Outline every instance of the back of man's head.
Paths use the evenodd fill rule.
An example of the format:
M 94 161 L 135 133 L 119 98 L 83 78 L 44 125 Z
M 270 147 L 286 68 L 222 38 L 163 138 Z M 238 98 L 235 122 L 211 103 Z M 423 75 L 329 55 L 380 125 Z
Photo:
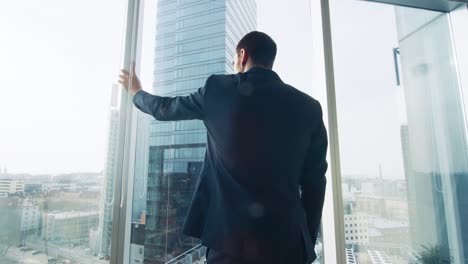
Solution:
M 236 48 L 236 52 L 239 54 L 241 49 L 244 49 L 249 55 L 251 59 L 252 64 L 268 68 L 272 68 L 276 56 L 277 50 L 276 44 L 271 37 L 266 34 L 262 32 L 256 31 L 252 31 L 244 36 L 239 42 Z

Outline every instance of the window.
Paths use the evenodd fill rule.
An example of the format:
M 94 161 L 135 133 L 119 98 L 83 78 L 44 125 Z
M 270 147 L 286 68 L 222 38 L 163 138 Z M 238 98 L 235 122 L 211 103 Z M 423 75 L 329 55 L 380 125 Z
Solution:
M 339 147 L 343 193 L 345 214 L 356 214 L 353 225 L 366 226 L 365 230 L 360 229 L 355 239 L 364 238 L 370 247 L 378 246 L 377 254 L 388 254 L 392 261 L 400 263 L 412 263 L 429 248 L 440 248 L 438 255 L 441 259 L 464 263 L 468 249 L 465 245 L 468 238 L 464 223 L 468 223 L 464 213 L 467 208 L 460 192 L 465 184 L 464 178 L 468 170 L 468 158 L 466 154 L 466 119 L 463 104 L 464 98 L 458 75 L 467 73 L 457 63 L 457 48 L 463 49 L 454 42 L 451 17 L 447 13 L 350 0 L 331 0 L 330 5 L 334 60 L 334 69 Z M 371 256 L 366 248 L 354 249 L 363 259 Z
M 6 89 L 0 89 L 0 117 L 2 121 L 0 144 L 0 247 L 2 251 L 0 263 L 20 263 L 24 262 L 47 263 L 47 258 L 55 258 L 62 262 L 95 262 L 111 253 L 107 250 L 112 219 L 114 163 L 118 132 L 118 91 L 115 83 L 121 55 L 122 25 L 124 21 L 125 1 L 42 1 L 28 1 L 0 3 L 0 26 L 2 47 L 0 56 L 4 62 L 0 81 Z M 6 196 L 1 195 L 5 184 L 8 189 Z
M 311 7 L 305 2 L 292 4 L 285 1 L 272 2 L 264 0 L 248 0 L 243 1 L 193 1 L 189 4 L 185 1 L 179 1 L 169 4 L 162 1 L 145 1 L 142 25 L 144 29 L 141 36 L 140 61 L 139 70 L 144 88 L 151 93 L 165 96 L 186 95 L 204 85 L 206 78 L 212 74 L 224 74 L 233 72 L 231 62 L 235 53 L 235 47 L 242 36 L 253 30 L 263 30 L 267 32 L 283 45 L 278 54 L 275 69 L 285 81 L 308 93 L 312 93 L 312 79 L 308 75 L 299 74 L 298 69 L 313 69 L 310 60 L 298 60 L 306 54 L 310 56 L 311 37 L 304 38 L 303 32 L 309 32 L 310 28 L 305 22 L 311 17 L 310 12 L 304 12 Z M 200 241 L 180 234 L 181 229 L 205 155 L 206 131 L 202 123 L 197 121 L 158 122 L 145 114 L 137 113 L 138 118 L 136 137 L 131 213 L 132 217 L 131 223 L 127 223 L 133 238 L 126 242 L 131 251 L 136 248 L 143 252 L 145 262 L 151 262 L 190 261 L 187 253 L 182 256 L 183 251 L 200 255 L 201 250 Z M 279 26 L 273 14 L 291 17 L 290 21 L 299 31 L 291 31 Z M 136 255 L 129 252 L 130 263 L 135 262 Z M 318 240 L 318 248 L 322 247 L 321 236 Z M 303 51 L 295 52 L 299 45 Z M 304 39 L 299 44 L 295 39 Z M 298 64 L 291 68 L 291 63 Z M 168 30 L 174 27 L 178 30 Z

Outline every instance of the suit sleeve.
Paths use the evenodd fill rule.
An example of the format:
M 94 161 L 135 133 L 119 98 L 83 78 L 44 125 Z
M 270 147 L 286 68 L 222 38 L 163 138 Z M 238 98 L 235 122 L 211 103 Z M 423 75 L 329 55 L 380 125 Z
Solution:
M 312 133 L 311 137 L 311 141 L 305 162 L 304 171 L 300 183 L 302 205 L 306 213 L 307 223 L 311 236 L 312 242 L 315 244 L 320 226 L 324 201 L 326 182 L 325 174 L 328 167 L 326 159 L 327 148 L 328 146 L 327 134 L 322 117 L 322 111 L 319 104 L 319 110 L 320 114 L 318 123 Z
M 204 87 L 200 88 L 196 91 L 186 96 L 166 97 L 158 96 L 150 94 L 144 91 L 139 91 L 133 98 L 134 105 L 143 112 L 152 115 L 156 120 L 163 121 L 168 121 L 191 120 L 196 119 L 203 120 L 205 116 L 204 108 L 206 88 L 208 83 L 209 78 Z

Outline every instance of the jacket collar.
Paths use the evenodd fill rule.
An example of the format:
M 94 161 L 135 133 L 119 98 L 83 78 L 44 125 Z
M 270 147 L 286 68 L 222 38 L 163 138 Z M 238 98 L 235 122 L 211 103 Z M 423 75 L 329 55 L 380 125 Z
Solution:
M 276 79 L 281 80 L 277 73 L 270 69 L 269 69 L 262 67 L 255 66 L 251 68 L 247 71 L 243 73 L 246 74 L 256 73 L 265 74 L 273 77 Z

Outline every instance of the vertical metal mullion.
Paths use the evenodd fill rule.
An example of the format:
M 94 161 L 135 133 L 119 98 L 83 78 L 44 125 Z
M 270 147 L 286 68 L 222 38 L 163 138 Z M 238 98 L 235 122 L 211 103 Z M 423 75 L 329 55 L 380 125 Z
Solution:
M 334 215 L 335 241 L 336 257 L 335 262 L 325 259 L 325 262 L 330 263 L 346 263 L 344 225 L 344 219 L 341 171 L 340 162 L 337 116 L 334 65 L 332 39 L 331 24 L 329 0 L 321 0 L 322 24 L 325 66 L 328 118 L 330 145 L 330 164 L 332 179 L 333 205 Z
M 126 198 L 123 202 L 121 212 L 121 222 L 125 225 L 120 225 L 121 227 L 119 231 L 123 235 L 119 237 L 119 242 L 123 248 L 120 251 L 122 255 L 122 263 L 127 263 L 130 258 L 131 220 L 132 222 L 133 192 L 133 186 L 135 174 L 136 151 L 137 149 L 136 142 L 137 138 L 138 120 L 137 112 L 135 108 L 131 106 L 131 123 L 129 128 L 131 132 L 130 144 L 128 146 L 127 153 L 129 153 L 127 161 L 128 161 L 128 166 L 126 182 L 127 182 L 126 189 Z M 136 73 L 140 72 L 139 62 L 141 61 L 142 49 L 143 25 L 144 17 L 144 1 L 136 1 L 135 3 L 137 19 L 135 20 L 134 31 L 134 38 L 135 42 L 134 49 L 135 52 L 133 57 L 136 63 Z
M 449 14 L 451 27 L 451 31 L 454 47 L 454 53 L 456 64 L 458 67 L 458 77 L 459 81 L 460 93 L 462 100 L 463 114 L 465 122 L 465 131 L 468 131 L 468 105 L 467 101 L 468 91 L 467 93 L 468 85 L 468 52 L 465 48 L 468 43 L 468 38 L 466 38 L 466 34 L 465 27 L 468 23 L 468 3 L 466 6 L 462 6 L 455 10 L 454 10 Z M 468 255 L 464 254 L 463 256 L 463 260 L 458 260 L 461 262 L 468 263 Z
M 445 177 L 442 180 L 443 186 L 450 195 L 444 195 L 444 199 L 446 215 L 446 220 L 448 232 L 449 245 L 454 263 L 466 263 L 468 259 L 464 252 L 463 245 L 463 239 L 460 233 L 461 228 L 461 224 L 460 222 L 461 218 L 456 208 L 458 202 L 456 197 L 457 193 L 456 186 L 457 183 L 453 177 Z M 449 29 L 450 41 L 453 52 L 453 61 L 454 61 L 457 78 L 457 83 L 460 96 L 460 103 L 462 111 L 465 133 L 468 129 L 466 115 L 466 106 L 464 103 L 464 97 L 462 73 L 462 69 L 460 62 L 460 47 L 464 46 L 459 46 L 456 37 L 456 31 L 454 27 L 453 14 L 458 10 L 454 10 L 446 15 L 447 17 Z M 452 194 L 455 194 L 455 198 L 453 198 Z M 458 32 L 461 34 L 467 33 Z M 468 13 L 464 14 L 468 16 Z
M 132 118 L 133 110 L 131 102 L 131 98 L 128 93 L 122 91 L 121 98 L 119 129 L 119 140 L 117 150 L 117 157 L 116 162 L 117 166 L 115 176 L 114 197 L 111 242 L 110 263 L 115 264 L 125 263 L 123 256 L 125 230 L 126 200 L 126 194 L 127 190 L 124 184 L 127 182 L 130 165 L 130 159 L 131 153 L 130 149 L 132 130 Z M 136 50 L 136 41 L 138 20 L 139 0 L 128 0 L 124 48 L 123 68 L 130 70 L 131 61 L 134 61 Z

